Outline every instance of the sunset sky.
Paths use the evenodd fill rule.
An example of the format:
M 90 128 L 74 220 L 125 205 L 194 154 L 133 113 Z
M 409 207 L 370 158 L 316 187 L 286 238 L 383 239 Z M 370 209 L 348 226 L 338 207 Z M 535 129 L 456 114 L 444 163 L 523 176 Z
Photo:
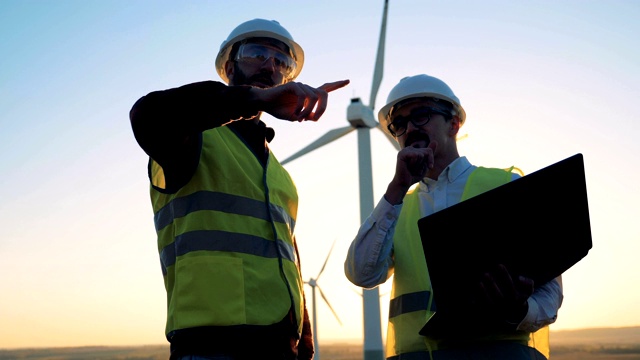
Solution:
M 0 348 L 101 345 L 164 344 L 165 295 L 156 244 L 146 169 L 148 158 L 138 146 L 131 131 L 128 113 L 135 100 L 149 92 L 204 80 L 220 81 L 213 64 L 220 44 L 237 24 L 255 18 L 277 19 L 305 50 L 306 64 L 297 80 L 314 86 L 347 78 L 352 84 L 331 94 L 327 111 L 319 122 L 289 123 L 264 115 L 263 120 L 277 131 L 270 148 L 281 161 L 330 130 L 348 125 L 345 110 L 354 96 L 368 103 L 382 15 L 383 0 L 265 1 L 168 1 L 0 0 L 0 299 Z M 545 0 L 433 1 L 417 0 L 390 0 L 383 81 L 374 107 L 377 113 L 391 88 L 404 76 L 425 73 L 448 82 L 468 113 L 458 150 L 476 165 L 500 167 L 515 165 L 527 174 L 577 153 L 584 154 L 593 243 L 591 253 L 564 274 L 564 302 L 552 330 L 604 327 L 640 326 L 640 219 L 639 165 L 640 137 L 640 1 Z M 346 280 L 342 270 L 346 251 L 360 224 L 357 164 L 357 137 L 355 132 L 286 165 L 298 187 L 300 202 L 296 229 L 305 280 L 317 275 L 334 240 L 336 245 L 319 283 L 343 323 L 342 327 L 323 302 L 318 302 L 320 342 L 363 339 L 361 291 Z M 377 204 L 393 174 L 396 151 L 377 129 L 372 130 L 374 200 Z M 380 287 L 383 335 L 386 323 L 390 283 Z M 552 207 L 554 199 L 540 199 Z

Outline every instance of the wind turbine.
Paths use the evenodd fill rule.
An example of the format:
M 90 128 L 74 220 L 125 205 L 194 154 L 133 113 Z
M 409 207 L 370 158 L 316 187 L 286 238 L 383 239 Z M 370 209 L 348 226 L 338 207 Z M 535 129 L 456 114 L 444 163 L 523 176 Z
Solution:
M 316 290 L 318 290 L 323 299 L 336 318 L 338 322 L 342 325 L 342 323 L 339 318 L 337 314 L 330 304 L 328 300 L 319 286 L 318 283 L 320 276 L 324 270 L 329 258 L 335 244 L 335 240 L 320 271 L 315 278 L 311 278 L 307 281 L 304 282 L 312 287 L 312 315 L 313 327 L 314 347 L 315 351 L 314 356 L 314 360 L 320 360 L 320 350 L 318 342 L 316 302 Z
M 380 34 L 375 65 L 371 92 L 368 106 L 364 105 L 360 98 L 352 98 L 347 110 L 347 119 L 350 125 L 330 131 L 306 147 L 281 162 L 283 165 L 339 138 L 355 130 L 358 132 L 358 152 L 360 196 L 360 216 L 361 224 L 366 219 L 374 208 L 373 195 L 371 148 L 370 134 L 369 130 L 375 128 L 382 131 L 395 148 L 400 149 L 394 138 L 387 134 L 376 120 L 373 112 L 375 105 L 375 100 L 382 80 L 384 60 L 384 53 L 388 4 L 388 0 L 385 0 Z M 373 289 L 363 289 L 364 346 L 364 360 L 382 360 L 384 356 L 382 341 L 379 292 L 377 287 Z

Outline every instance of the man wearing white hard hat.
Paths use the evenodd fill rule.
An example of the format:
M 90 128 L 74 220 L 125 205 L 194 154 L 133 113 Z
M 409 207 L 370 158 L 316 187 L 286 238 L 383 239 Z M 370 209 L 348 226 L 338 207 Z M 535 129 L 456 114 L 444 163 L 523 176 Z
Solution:
M 365 288 L 373 288 L 385 282 L 393 275 L 386 346 L 386 359 L 544 359 L 549 357 L 548 325 L 554 322 L 563 299 L 561 279 L 557 278 L 544 285 L 535 287 L 531 280 L 523 277 L 511 278 L 508 270 L 502 265 L 487 273 L 479 284 L 477 293 L 468 295 L 492 315 L 480 332 L 473 318 L 467 319 L 469 327 L 462 325 L 454 329 L 436 330 L 436 334 L 423 336 L 420 332 L 435 310 L 427 268 L 423 252 L 417 220 L 465 200 L 472 196 L 504 184 L 521 176 L 514 167 L 508 169 L 488 168 L 472 165 L 466 157 L 459 155 L 456 142 L 459 130 L 466 120 L 466 114 L 458 98 L 447 84 L 435 77 L 422 74 L 404 78 L 391 90 L 386 103 L 379 111 L 378 118 L 383 128 L 398 141 L 401 149 L 398 154 L 395 173 L 384 195 L 367 220 L 363 223 L 351 245 L 345 263 L 345 274 L 352 283 Z
M 225 83 L 208 80 L 150 93 L 137 100 L 130 112 L 130 120 L 136 140 L 149 157 L 148 173 L 158 248 L 167 296 L 166 337 L 170 344 L 170 360 L 214 359 L 223 360 L 271 359 L 292 360 L 313 358 L 313 343 L 305 302 L 295 232 L 298 197 L 294 182 L 267 146 L 276 134 L 259 118 L 264 111 L 277 119 L 294 122 L 317 121 L 326 110 L 328 93 L 349 84 L 348 80 L 327 83 L 317 88 L 294 81 L 304 65 L 304 52 L 288 31 L 275 20 L 254 19 L 238 25 L 222 43 L 215 61 L 216 71 Z

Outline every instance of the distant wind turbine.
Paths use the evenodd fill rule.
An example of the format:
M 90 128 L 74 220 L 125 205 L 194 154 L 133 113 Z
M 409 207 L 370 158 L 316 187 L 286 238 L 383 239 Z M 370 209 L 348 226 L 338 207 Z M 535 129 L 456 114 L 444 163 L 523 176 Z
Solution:
M 318 290 L 323 299 L 336 318 L 338 322 L 342 325 L 342 323 L 337 314 L 330 304 L 319 285 L 318 286 L 318 281 L 325 268 L 334 246 L 335 246 L 335 240 L 320 271 L 315 278 L 311 278 L 307 281 L 304 282 L 312 287 L 312 315 L 313 327 L 314 347 L 315 351 L 314 356 L 314 360 L 320 360 L 320 350 L 318 342 L 317 322 L 316 301 L 316 290 Z
M 372 170 L 370 132 L 370 128 L 376 128 L 383 133 L 397 150 L 399 146 L 393 137 L 385 132 L 377 121 L 373 113 L 376 97 L 382 80 L 384 60 L 384 53 L 388 4 L 388 0 L 384 0 L 384 4 L 382 21 L 371 92 L 368 106 L 364 105 L 360 98 L 352 98 L 347 110 L 347 119 L 350 125 L 330 131 L 312 143 L 283 161 L 283 165 L 339 138 L 357 129 L 358 135 L 359 181 L 360 189 L 360 215 L 361 223 L 369 216 L 374 207 L 373 196 Z M 364 360 L 383 360 L 384 354 L 382 343 L 380 305 L 378 287 L 373 289 L 363 289 L 364 347 Z

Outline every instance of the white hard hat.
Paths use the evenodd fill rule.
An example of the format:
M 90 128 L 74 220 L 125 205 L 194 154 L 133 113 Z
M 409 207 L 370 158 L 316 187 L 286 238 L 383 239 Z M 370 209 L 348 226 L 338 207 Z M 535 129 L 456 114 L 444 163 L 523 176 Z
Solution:
M 459 100 L 448 85 L 440 79 L 424 74 L 402 78 L 397 85 L 393 87 L 388 96 L 386 105 L 381 108 L 378 113 L 378 119 L 384 131 L 388 132 L 388 126 L 389 122 L 388 115 L 394 105 L 403 100 L 411 98 L 422 97 L 428 97 L 441 99 L 452 103 L 455 110 L 457 110 L 460 121 L 460 125 L 464 124 L 466 118 L 466 114 Z
M 268 20 L 256 18 L 245 22 L 237 26 L 221 44 L 216 60 L 216 69 L 220 77 L 227 83 L 230 83 L 225 71 L 225 65 L 228 59 L 230 50 L 235 43 L 249 38 L 260 37 L 272 38 L 281 41 L 289 47 L 296 63 L 296 67 L 290 78 L 291 81 L 298 76 L 303 66 L 304 60 L 304 53 L 302 49 L 293 39 L 290 33 L 275 20 Z

